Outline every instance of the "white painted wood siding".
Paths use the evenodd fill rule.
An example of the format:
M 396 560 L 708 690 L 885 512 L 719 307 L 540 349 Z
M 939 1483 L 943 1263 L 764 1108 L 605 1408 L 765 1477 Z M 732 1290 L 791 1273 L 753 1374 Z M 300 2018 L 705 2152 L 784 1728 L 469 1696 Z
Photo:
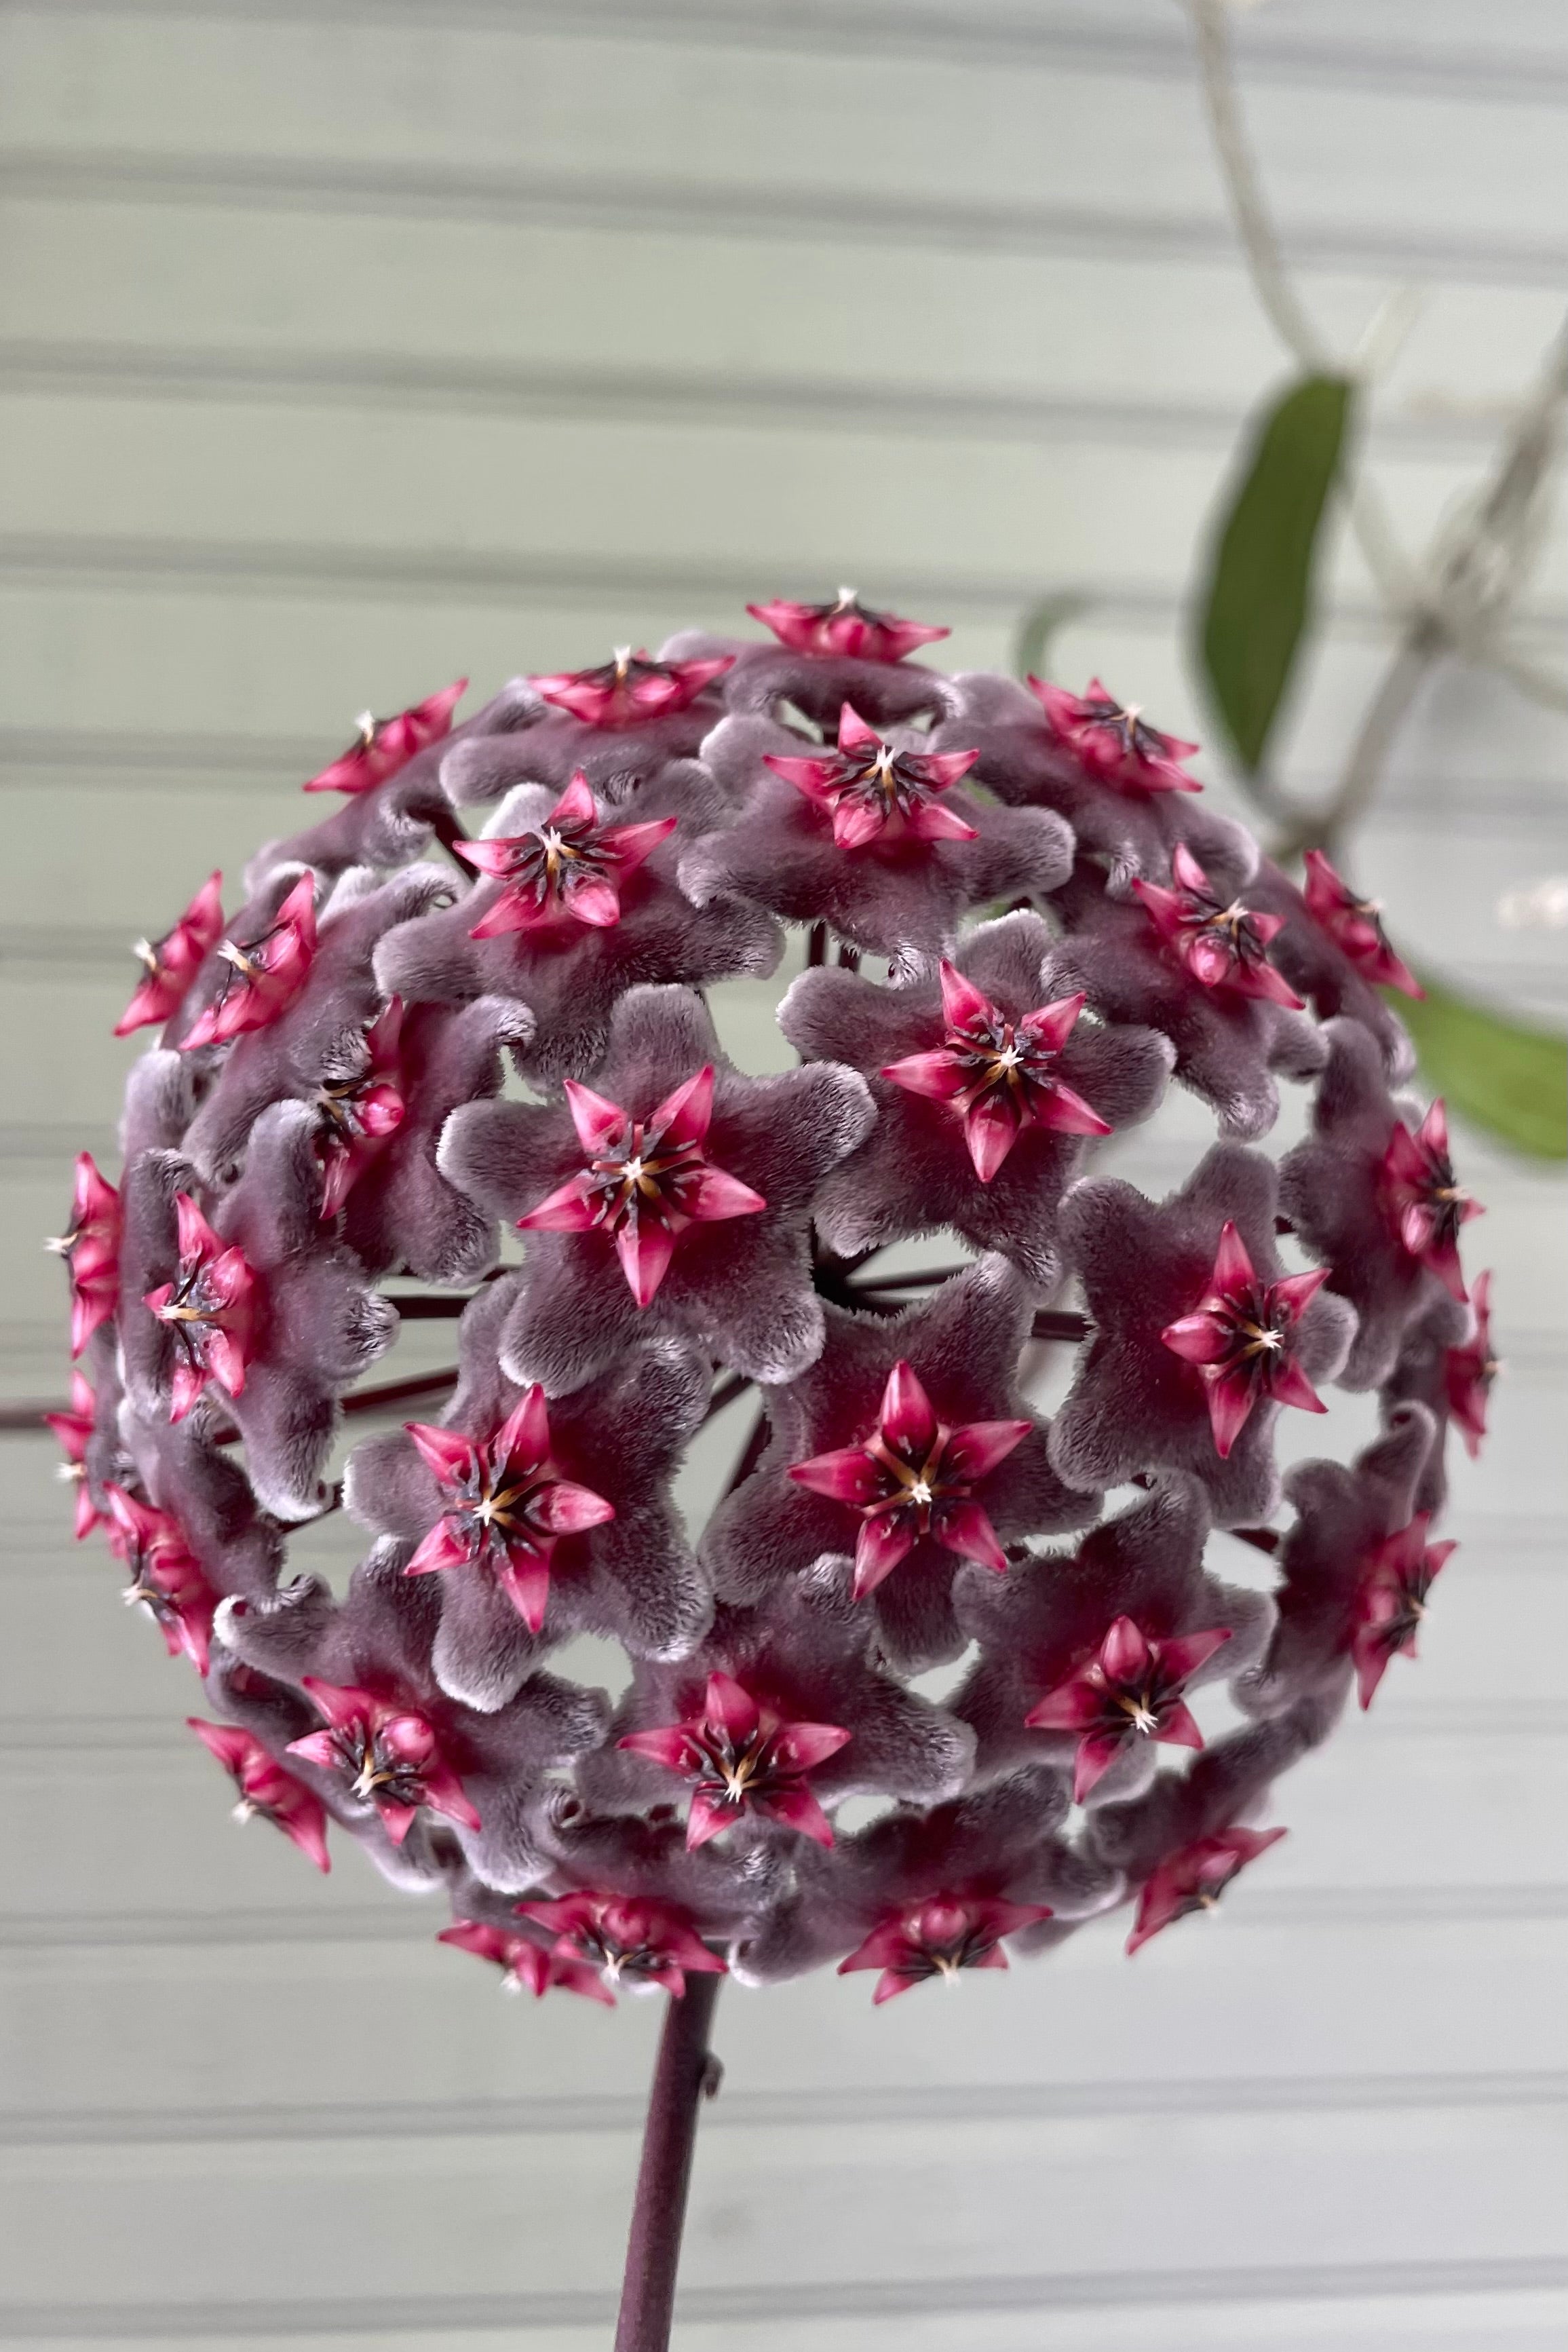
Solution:
M 168 920 L 199 876 L 295 821 L 293 792 L 366 704 L 391 709 L 465 669 L 478 688 L 839 580 L 955 627 L 957 661 L 1001 662 L 1020 606 L 1057 586 L 1092 599 L 1059 649 L 1067 677 L 1099 669 L 1175 726 L 1202 732 L 1182 651 L 1194 551 L 1247 407 L 1284 372 L 1238 266 L 1203 133 L 1181 16 L 1155 0 L 36 0 L 0 14 L 0 1384 L 15 1398 L 61 1387 L 59 1270 L 41 1256 L 81 1144 L 111 1157 L 129 938 Z M 1568 2340 L 1568 1744 L 1564 1738 L 1563 1186 L 1469 1138 L 1510 1367 L 1487 1459 L 1458 1480 L 1458 1555 L 1414 1667 L 1281 1792 L 1294 1834 L 1209 1934 L 1190 1927 L 1125 1965 L 1115 1927 L 1086 1932 L 1055 1958 L 881 2011 L 832 1978 L 721 2005 L 727 2091 L 703 2125 L 681 2352 L 1203 2352 L 1545 2351 Z M 0 1952 L 0 2331 L 20 2346 L 571 2350 L 606 2344 L 656 2011 L 507 2004 L 349 1853 L 323 1885 L 279 1841 L 233 1834 L 209 1761 L 185 1745 L 183 1675 L 120 1609 L 103 1557 L 71 1547 L 48 1446 L 10 1439 L 0 1452 L 0 1751 L 10 1801 Z M 1426 305 L 1370 425 L 1366 453 L 1412 541 L 1470 487 L 1560 314 L 1568 277 L 1568 18 L 1554 0 L 1271 0 L 1240 32 L 1249 120 L 1306 299 L 1348 345 L 1392 285 L 1419 284 Z M 1523 1006 L 1568 1009 L 1561 934 L 1501 929 L 1498 893 L 1568 868 L 1567 724 L 1490 681 L 1450 671 L 1424 698 L 1362 852 L 1402 940 Z M 1285 766 L 1302 791 L 1325 786 L 1387 644 L 1369 584 L 1347 543 Z M 1568 535 L 1554 530 L 1527 604 L 1531 640 L 1562 659 Z M 1122 1161 L 1163 1184 L 1202 1143 L 1203 1118 L 1179 1108 Z M 755 1055 L 779 1050 L 758 988 L 730 1015 Z

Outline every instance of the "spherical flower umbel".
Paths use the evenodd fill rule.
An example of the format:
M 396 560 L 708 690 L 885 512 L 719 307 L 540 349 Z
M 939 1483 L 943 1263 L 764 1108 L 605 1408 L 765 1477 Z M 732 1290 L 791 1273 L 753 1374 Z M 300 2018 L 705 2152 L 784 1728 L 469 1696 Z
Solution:
M 1479 1445 L 1494 1373 L 1490 1281 L 1462 1264 L 1472 1202 L 1455 1173 L 1442 1107 L 1397 1096 L 1412 1057 L 1379 989 L 1415 987 L 1374 906 L 1314 853 L 1301 889 L 1202 796 L 1190 745 L 1111 694 L 931 667 L 941 625 L 905 619 L 847 591 L 749 606 L 767 637 L 699 633 L 511 683 L 465 719 L 456 683 L 361 728 L 305 784 L 314 822 L 256 854 L 225 918 L 219 875 L 178 877 L 122 1021 L 152 1040 L 131 1076 L 120 1172 L 80 1155 L 66 1234 L 75 1381 L 53 1423 L 82 1539 L 105 1543 L 201 1701 L 190 1725 L 257 1815 L 321 1869 L 351 1841 L 396 1884 L 445 1892 L 448 1942 L 511 1988 L 604 2000 L 732 1972 L 753 1984 L 815 1967 L 876 1973 L 875 2000 L 990 1970 L 1132 1905 L 1132 1949 L 1217 1898 L 1282 1834 L 1260 1823 L 1272 1784 L 1414 1641 L 1450 1547 L 1434 1538 L 1448 1435 Z M 1175 1085 L 1207 1133 L 1163 1199 L 1094 1163 L 1128 1150 Z M 1342 1387 L 1379 1392 L 1384 1427 L 1353 1463 L 1301 1458 Z M 341 1591 L 289 1558 L 293 1530 L 342 1512 L 365 1540 Z M 695 1507 L 691 1447 L 718 1415 L 730 1484 Z M 789 953 L 779 1042 L 761 1049 L 758 986 Z M 593 1686 L 584 1640 L 624 1653 L 615 1696 Z M 1278 1158 L 1269 1139 L 1293 1087 L 1304 1139 Z

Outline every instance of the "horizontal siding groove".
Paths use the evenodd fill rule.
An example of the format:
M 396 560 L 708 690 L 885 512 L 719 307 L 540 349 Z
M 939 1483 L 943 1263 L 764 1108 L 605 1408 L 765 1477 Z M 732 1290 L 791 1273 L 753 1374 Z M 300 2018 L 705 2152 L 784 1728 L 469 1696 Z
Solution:
M 755 2092 L 729 2088 L 705 2112 L 703 2131 L 845 2128 L 1002 2121 L 1049 2122 L 1202 2114 L 1210 2116 L 1555 2107 L 1568 2105 L 1568 2074 L 1479 2074 L 1276 2077 L 954 2084 Z M 647 2105 L 641 2094 L 585 2094 L 492 2101 L 448 2100 L 72 2111 L 0 2112 L 0 2147 L 95 2147 L 326 2140 L 526 2137 L 570 2133 L 634 2134 L 642 2130 Z
M 684 373 L 667 369 L 528 367 L 466 361 L 432 361 L 396 352 L 353 351 L 298 353 L 256 348 L 233 351 L 0 341 L 0 392 L 43 389 L 94 396 L 235 401 L 280 406 L 329 401 L 642 420 L 713 418 L 768 428 L 781 422 L 831 430 L 884 428 L 941 439 L 1063 438 L 1118 445 L 1229 450 L 1247 419 L 1247 404 L 1029 394 L 969 385 L 920 387 L 852 380 Z M 1393 451 L 1464 456 L 1491 448 L 1511 413 L 1502 403 L 1448 412 L 1380 411 L 1369 421 L 1372 441 Z
M 0 534 L 0 581 L 69 586 L 154 583 L 263 596 L 285 591 L 315 600 L 534 602 L 552 596 L 624 603 L 633 597 L 732 604 L 737 613 L 758 593 L 821 593 L 821 575 L 806 576 L 793 561 L 779 566 L 765 554 L 747 565 L 690 559 L 653 562 L 643 557 L 578 557 L 552 551 L 524 557 L 429 547 L 347 546 L 340 542 L 229 541 L 61 531 Z M 960 615 L 1012 621 L 1039 597 L 1047 570 L 1012 575 L 900 569 L 878 591 Z M 1076 583 L 1097 621 L 1169 630 L 1184 608 L 1185 590 L 1175 585 L 1087 578 Z M 1385 644 L 1392 625 L 1371 599 L 1345 597 L 1334 608 L 1330 627 L 1335 637 Z M 1532 636 L 1554 653 L 1568 614 L 1561 600 L 1539 598 L 1515 616 L 1515 637 Z
M 120 204 L 131 200 L 307 213 L 350 212 L 376 218 L 443 217 L 469 222 L 550 224 L 684 236 L 808 241 L 848 247 L 894 245 L 965 251 L 1072 254 L 1102 258 L 1193 259 L 1242 268 L 1228 221 L 1217 210 L 1213 216 L 1047 205 L 956 204 L 938 198 L 858 192 L 850 205 L 836 191 L 584 173 L 580 178 L 405 164 L 395 170 L 324 157 L 158 155 L 99 148 L 81 152 L 16 150 L 0 169 L 0 194 L 88 204 Z M 1296 266 L 1480 284 L 1557 287 L 1568 272 L 1568 249 L 1560 239 L 1448 237 L 1392 233 L 1378 225 L 1284 223 L 1278 225 L 1287 255 Z
M 964 63 L 1088 68 L 1150 81 L 1188 83 L 1195 78 L 1191 44 L 1184 35 L 1148 25 L 1110 22 L 1108 12 L 1053 10 L 1051 21 L 1025 7 L 961 4 L 868 6 L 851 0 L 90 0 L 91 14 L 153 20 L 220 20 L 387 30 L 499 31 L 592 40 L 648 37 L 651 30 L 726 47 L 802 53 L 828 61 L 843 52 L 904 58 L 936 57 Z M 1297 84 L 1540 105 L 1568 99 L 1568 62 L 1560 52 L 1493 43 L 1462 47 L 1278 35 L 1266 26 L 1244 28 L 1238 42 L 1239 68 L 1249 83 L 1290 87 Z
M 183 1912 L 0 1915 L 0 1951 L 74 1951 L 121 1945 L 143 1949 L 334 1944 L 351 1946 L 419 1941 L 419 1921 L 394 1901 L 374 1908 L 324 1901 L 316 1906 Z M 1501 1926 L 1568 1920 L 1568 1882 L 1521 1885 L 1363 1885 L 1251 1889 L 1226 1913 L 1229 1926 L 1270 1929 L 1322 1927 L 1368 1928 L 1451 1924 Z
M 315 600 L 531 603 L 560 595 L 622 605 L 630 598 L 664 598 L 679 604 L 730 604 L 739 619 L 745 602 L 761 593 L 819 593 L 820 583 L 788 566 L 782 574 L 766 553 L 744 568 L 725 562 L 540 555 L 522 558 L 440 548 L 351 548 L 336 541 L 319 543 L 232 541 L 60 533 L 0 535 L 0 579 L 32 584 L 189 583 L 241 594 L 301 593 Z M 885 592 L 955 612 L 1012 620 L 1040 593 L 1040 577 L 901 572 Z M 1087 584 L 1096 612 L 1109 619 L 1168 626 L 1180 603 L 1176 591 L 1131 583 Z M 1378 609 L 1368 602 L 1341 607 L 1341 625 L 1384 642 L 1388 631 Z
M 1559 2292 L 1568 2288 L 1568 2257 L 1527 2257 L 1090 2273 L 808 2283 L 794 2279 L 771 2285 L 685 2288 L 678 2297 L 677 2319 L 687 2324 L 764 2325 L 788 2321 L 923 2317 L 941 2313 L 1147 2309 L 1164 2307 Z M 223 2302 L 0 2305 L 0 2336 L 12 2339 L 240 2340 L 292 2336 L 399 2336 L 431 2332 L 444 2336 L 500 2329 L 605 2328 L 614 2324 L 617 2298 L 611 2293 L 591 2291 Z

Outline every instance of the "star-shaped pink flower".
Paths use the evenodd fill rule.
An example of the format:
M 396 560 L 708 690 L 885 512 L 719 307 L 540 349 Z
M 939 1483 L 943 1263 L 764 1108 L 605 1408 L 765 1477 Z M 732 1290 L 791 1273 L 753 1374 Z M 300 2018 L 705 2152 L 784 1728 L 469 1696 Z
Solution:
M 95 1331 L 113 1316 L 119 1304 L 121 1206 L 119 1192 L 101 1176 L 90 1154 L 82 1151 L 76 1160 L 70 1223 L 65 1234 L 49 1240 L 45 1246 L 66 1260 L 69 1278 L 71 1305 L 71 1355 L 78 1358 Z
M 554 1956 L 568 1961 L 587 1961 L 611 1990 L 624 1982 L 636 1989 L 657 1984 L 677 1998 L 684 1996 L 687 1973 L 727 1973 L 725 1961 L 700 1939 L 690 1914 L 674 1906 L 584 1889 L 555 1901 L 526 1901 L 516 1906 L 518 1914 L 549 1928 L 555 1936 Z
M 1432 1514 L 1423 1511 L 1377 1546 L 1365 1563 L 1357 1598 L 1352 1647 L 1361 1707 L 1368 1708 L 1390 1661 L 1396 1654 L 1414 1657 L 1430 1587 L 1457 1546 L 1453 1541 L 1427 1544 Z
M 1385 933 L 1379 902 L 1357 898 L 1321 849 L 1305 852 L 1304 898 L 1311 915 L 1364 977 L 1374 983 L 1393 988 L 1416 1000 L 1426 995 L 1407 964 L 1395 952 Z
M 175 1517 L 141 1501 L 119 1486 L 106 1488 L 110 1508 L 108 1538 L 112 1552 L 130 1569 L 131 1580 L 122 1594 L 127 1605 L 144 1607 L 160 1628 L 170 1657 L 184 1654 L 204 1679 L 209 1669 L 211 1632 L 217 1601 Z
M 175 1351 L 171 1386 L 170 1420 L 184 1419 L 211 1381 L 235 1398 L 243 1393 L 256 1304 L 257 1279 L 239 1246 L 224 1244 L 190 1195 L 176 1194 L 178 1265 L 175 1278 L 144 1294 L 143 1303 L 170 1333 Z
M 403 1002 L 394 995 L 364 1035 L 364 1065 L 353 1076 L 322 1081 L 316 1097 L 319 1119 L 317 1147 L 322 1168 L 321 1219 L 331 1218 L 340 1210 L 356 1182 L 402 1124 L 408 1108 L 400 1046 L 404 1017 Z
M 1082 698 L 1031 676 L 1027 684 L 1040 702 L 1053 732 L 1074 751 L 1081 764 L 1100 782 L 1126 793 L 1201 792 L 1203 786 L 1186 772 L 1182 763 L 1198 750 L 1197 744 L 1170 736 L 1147 725 L 1138 706 L 1120 706 L 1098 678 L 1092 679 Z
M 1183 1696 L 1188 1679 L 1230 1638 L 1231 1628 L 1217 1627 L 1188 1635 L 1152 1639 L 1127 1615 L 1114 1620 L 1097 1651 L 1033 1706 L 1024 1719 L 1030 1728 L 1081 1733 L 1075 1761 L 1073 1801 L 1081 1803 L 1125 1748 L 1143 1739 L 1201 1749 L 1203 1736 Z
M 324 1873 L 330 1871 L 325 1809 L 315 1793 L 284 1769 L 259 1739 L 245 1729 L 189 1717 L 187 1725 L 233 1779 L 239 1795 L 234 1817 L 242 1823 L 255 1817 L 267 1820 L 288 1838 Z
M 614 1506 L 586 1487 L 563 1477 L 551 1460 L 551 1441 L 544 1391 L 537 1384 L 529 1388 L 499 1428 L 483 1441 L 446 1428 L 407 1423 L 407 1433 L 448 1498 L 446 1510 L 417 1549 L 404 1572 L 411 1575 L 469 1566 L 491 1573 L 532 1633 L 541 1630 L 548 1601 L 552 1555 L 560 1538 L 614 1519 Z
M 356 739 L 344 752 L 302 786 L 306 792 L 339 791 L 352 795 L 362 793 L 387 781 L 418 753 L 450 732 L 455 707 L 469 684 L 465 677 L 392 718 L 377 719 L 367 710 L 359 719 Z
M 713 680 L 732 667 L 735 655 L 699 660 L 663 662 L 643 650 L 618 647 L 609 663 L 578 672 L 534 677 L 531 683 L 545 700 L 566 710 L 584 724 L 600 729 L 625 728 L 686 709 Z
M 768 1206 L 763 1196 L 709 1161 L 704 1150 L 712 1118 L 715 1070 L 710 1063 L 666 1096 L 645 1121 L 632 1118 L 625 1110 L 572 1080 L 564 1082 L 571 1118 L 588 1160 L 586 1167 L 517 1221 L 520 1229 L 602 1233 L 613 1243 L 626 1282 L 639 1307 L 648 1307 L 661 1286 L 681 1232 L 690 1225 L 757 1214 Z
M 709 1676 L 701 1712 L 674 1726 L 628 1734 L 616 1744 L 695 1780 L 688 1819 L 687 1846 L 695 1849 L 747 1815 L 755 1813 L 798 1830 L 825 1848 L 834 1843 L 831 1828 L 805 1776 L 848 1743 L 852 1733 L 841 1727 L 786 1720 L 732 1677 L 717 1671 Z
M 1382 1184 L 1387 1213 L 1405 1253 L 1434 1272 L 1457 1302 L 1465 1303 L 1468 1297 L 1459 1259 L 1458 1233 L 1464 1223 L 1485 1213 L 1481 1204 L 1458 1185 L 1450 1154 L 1444 1101 L 1435 1100 L 1414 1135 L 1402 1119 L 1394 1128 L 1383 1163 Z
M 1226 1460 L 1258 1402 L 1266 1397 L 1319 1413 L 1327 1410 L 1294 1358 L 1294 1334 L 1301 1311 L 1329 1277 L 1327 1267 L 1267 1283 L 1260 1282 L 1235 1223 L 1228 1221 L 1222 1231 L 1209 1286 L 1194 1309 L 1161 1330 L 1164 1345 L 1196 1367 L 1205 1388 L 1217 1453 Z
M 1240 1870 L 1288 1834 L 1283 1827 L 1262 1832 L 1232 1825 L 1189 1843 L 1159 1863 L 1142 1886 L 1134 1925 L 1125 1946 L 1129 1956 L 1174 1921 L 1201 1910 L 1211 1910 Z
M 1032 1425 L 1024 1419 L 944 1426 L 913 1367 L 904 1360 L 893 1366 L 883 1394 L 876 1429 L 859 1444 L 791 1465 L 788 1476 L 803 1486 L 857 1509 L 862 1521 L 855 1549 L 854 1593 L 857 1599 L 875 1590 L 925 1534 L 951 1551 L 1002 1574 L 1008 1565 L 989 1518 L 973 1491 L 1019 1445 Z
M 503 1990 L 515 1995 L 528 1990 L 539 1999 L 550 1989 L 561 1989 L 612 2007 L 615 1998 L 603 1983 L 598 1971 L 584 1961 L 546 1949 L 539 1942 L 484 1922 L 461 1920 L 437 1935 L 437 1942 L 469 1953 L 501 1969 Z
M 902 751 L 882 737 L 845 702 L 840 716 L 837 748 L 810 758 L 764 754 L 765 764 L 831 815 L 835 844 L 842 849 L 859 849 L 873 840 L 900 836 L 914 841 L 975 840 L 977 829 L 936 797 L 968 772 L 978 754 L 971 751 L 937 754 Z
M 226 939 L 216 950 L 224 967 L 216 994 L 200 1012 L 180 1044 L 183 1051 L 226 1042 L 245 1033 L 266 1028 L 298 997 L 308 976 L 317 950 L 313 876 L 308 872 L 289 889 L 267 931 L 257 940 L 240 943 Z
M 288 1752 L 342 1779 L 351 1797 L 373 1804 L 393 1845 L 402 1845 L 419 1810 L 424 1806 L 474 1831 L 481 1828 L 480 1818 L 455 1772 L 441 1755 L 434 1730 L 423 1716 L 395 1701 L 382 1700 L 363 1688 L 335 1685 L 308 1675 L 301 1685 L 325 1719 L 327 1727 L 289 1743 Z
M 920 646 L 946 638 L 949 628 L 919 624 L 863 605 L 853 588 L 841 588 L 836 601 L 810 605 L 779 599 L 747 605 L 746 611 L 769 629 L 779 642 L 797 652 L 894 664 Z
M 1009 1965 L 1000 1939 L 1052 1916 L 1049 1906 L 1009 1903 L 991 1896 L 943 1893 L 889 1915 L 839 1966 L 839 1974 L 874 1969 L 881 1971 L 873 1997 L 877 2006 L 936 1977 L 954 1980 L 961 1970 L 976 1968 L 1005 1969 Z
M 909 1091 L 948 1103 L 961 1120 L 974 1168 L 983 1183 L 992 1181 L 1027 1123 L 1077 1135 L 1107 1135 L 1111 1127 L 1055 1071 L 1054 1066 L 1086 1000 L 1081 992 L 1042 1006 L 1013 1023 L 953 965 L 943 960 L 940 973 L 946 1034 L 942 1046 L 883 1066 L 880 1075 Z
M 1469 1455 L 1475 1459 L 1487 1431 L 1488 1402 L 1491 1387 L 1502 1368 L 1492 1349 L 1490 1309 L 1490 1272 L 1487 1270 L 1475 1279 L 1470 1300 L 1474 1314 L 1474 1331 L 1462 1344 L 1446 1349 L 1443 1363 L 1443 1381 L 1449 1411 L 1459 1429 Z
M 57 1475 L 76 1486 L 74 1536 L 79 1542 L 106 1517 L 93 1503 L 87 1473 L 86 1454 L 96 1427 L 97 1397 L 90 1384 L 80 1371 L 73 1371 L 71 1378 L 71 1406 L 68 1412 L 47 1412 L 42 1418 L 54 1433 L 66 1456 Z
M 1239 898 L 1224 905 L 1213 891 L 1206 873 L 1184 844 L 1176 844 L 1171 858 L 1175 887 L 1169 888 L 1134 877 L 1132 886 L 1162 939 L 1182 967 L 1205 988 L 1227 988 L 1238 994 L 1268 1001 L 1293 1010 L 1302 1010 L 1301 1002 L 1267 955 L 1269 943 L 1283 927 L 1282 916 L 1247 909 Z
M 201 963 L 221 938 L 224 926 L 221 872 L 214 872 L 170 930 L 157 941 L 138 940 L 134 951 L 143 965 L 144 974 L 113 1034 L 121 1037 L 148 1024 L 165 1021 L 176 1011 Z
M 604 826 L 584 772 L 580 768 L 540 824 L 520 836 L 500 839 L 490 837 L 459 843 L 456 854 L 486 875 L 507 885 L 468 934 L 476 939 L 573 922 L 597 929 L 611 928 L 621 919 L 620 885 L 678 824 L 674 815 L 635 824 Z

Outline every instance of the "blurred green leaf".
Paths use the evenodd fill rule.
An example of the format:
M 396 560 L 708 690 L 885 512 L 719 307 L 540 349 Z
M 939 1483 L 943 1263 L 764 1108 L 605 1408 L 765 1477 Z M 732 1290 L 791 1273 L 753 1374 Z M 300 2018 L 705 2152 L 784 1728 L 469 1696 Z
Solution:
M 1345 378 L 1317 374 L 1299 381 L 1274 403 L 1254 431 L 1241 479 L 1217 537 L 1203 612 L 1199 655 L 1212 700 L 1244 770 L 1258 772 L 1312 614 L 1314 562 L 1323 515 L 1342 459 L 1352 406 L 1352 384 Z
M 1063 590 L 1044 597 L 1027 612 L 1020 622 L 1014 641 L 1011 664 L 1014 674 L 1020 678 L 1043 673 L 1047 647 L 1055 634 L 1090 608 L 1091 598 L 1076 591 Z
M 1413 1036 L 1425 1080 L 1456 1111 L 1528 1154 L 1543 1159 L 1568 1160 L 1568 1036 L 1545 1028 L 1511 1020 L 1491 1008 L 1460 996 L 1423 971 L 1419 976 L 1427 994 L 1422 1002 L 1384 992 Z

